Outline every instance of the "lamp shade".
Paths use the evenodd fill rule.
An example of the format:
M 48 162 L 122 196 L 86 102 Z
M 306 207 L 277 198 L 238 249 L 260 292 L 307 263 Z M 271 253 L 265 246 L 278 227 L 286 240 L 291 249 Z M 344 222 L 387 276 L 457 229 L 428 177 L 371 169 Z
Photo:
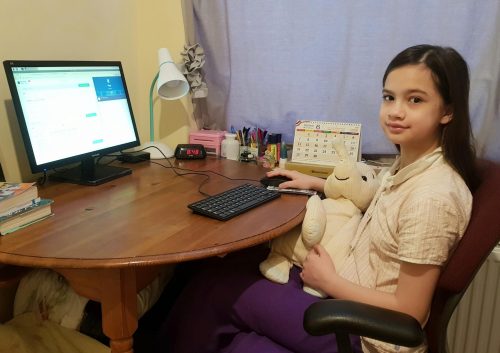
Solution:
M 189 85 L 185 77 L 178 69 L 176 65 L 173 61 L 167 48 L 160 48 L 158 52 L 159 70 L 159 74 L 157 82 L 157 88 L 158 94 L 162 99 L 173 100 L 181 98 L 189 92 Z

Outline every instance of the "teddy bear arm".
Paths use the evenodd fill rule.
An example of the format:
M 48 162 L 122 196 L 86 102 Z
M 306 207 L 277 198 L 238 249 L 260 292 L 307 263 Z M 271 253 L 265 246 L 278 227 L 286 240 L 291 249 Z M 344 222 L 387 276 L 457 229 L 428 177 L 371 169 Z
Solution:
M 308 200 L 307 205 L 307 209 L 302 225 L 302 240 L 306 248 L 310 249 L 316 244 L 320 242 L 323 236 L 325 229 L 327 220 L 326 215 L 321 199 L 316 195 L 314 195 Z

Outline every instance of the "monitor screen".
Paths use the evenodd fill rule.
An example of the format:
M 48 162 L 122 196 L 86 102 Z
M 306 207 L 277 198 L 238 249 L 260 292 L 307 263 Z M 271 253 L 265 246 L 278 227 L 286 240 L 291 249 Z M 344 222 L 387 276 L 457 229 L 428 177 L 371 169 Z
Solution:
M 78 61 L 28 61 L 6 60 L 4 67 L 32 172 L 41 172 L 78 162 L 82 165 L 49 174 L 50 177 L 82 184 L 96 185 L 123 175 L 130 174 L 131 169 L 95 164 L 96 158 L 111 153 L 138 146 L 139 140 L 121 62 L 103 61 L 84 62 Z

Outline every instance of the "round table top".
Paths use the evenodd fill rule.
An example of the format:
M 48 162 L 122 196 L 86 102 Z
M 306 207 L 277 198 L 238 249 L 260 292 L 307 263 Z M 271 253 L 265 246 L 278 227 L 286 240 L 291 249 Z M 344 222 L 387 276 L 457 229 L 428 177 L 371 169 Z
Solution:
M 276 199 L 224 222 L 192 213 L 187 205 L 205 197 L 198 190 L 212 195 L 246 182 L 255 183 L 264 175 L 265 170 L 257 165 L 213 158 L 203 160 L 173 161 L 179 168 L 176 174 L 167 161 L 160 161 L 164 166 L 151 162 L 125 166 L 133 168 L 133 173 L 97 186 L 88 186 L 51 182 L 38 188 L 41 197 L 53 199 L 53 216 L 10 234 L 0 237 L 0 262 L 14 265 L 61 268 L 103 268 L 173 263 L 223 254 L 262 243 L 282 234 L 301 223 L 305 212 L 306 196 L 284 194 Z

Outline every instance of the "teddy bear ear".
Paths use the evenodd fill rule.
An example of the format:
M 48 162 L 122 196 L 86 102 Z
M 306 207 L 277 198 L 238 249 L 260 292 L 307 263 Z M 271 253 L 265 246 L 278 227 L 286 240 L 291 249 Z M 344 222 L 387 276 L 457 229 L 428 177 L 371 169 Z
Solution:
M 344 160 L 348 159 L 348 155 L 347 150 L 344 143 L 343 139 L 338 138 L 334 138 L 332 141 L 333 148 L 334 148 L 337 154 L 339 161 L 344 161 Z

